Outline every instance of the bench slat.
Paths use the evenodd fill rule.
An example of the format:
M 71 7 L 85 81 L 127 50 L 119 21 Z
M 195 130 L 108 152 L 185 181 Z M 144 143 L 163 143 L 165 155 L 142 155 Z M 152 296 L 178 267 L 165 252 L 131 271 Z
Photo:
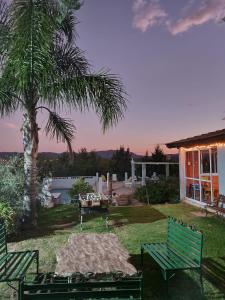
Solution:
M 187 230 L 191 231 L 189 233 L 185 230 L 183 230 L 182 225 L 180 227 L 176 225 L 171 225 L 171 222 L 169 226 L 168 224 L 168 232 L 172 231 L 176 232 L 182 236 L 188 239 L 190 239 L 190 240 L 198 245 L 198 244 L 202 244 L 201 243 L 202 234 L 199 233 L 197 236 L 193 235 L 191 234 L 196 232 L 194 232 L 190 229 Z
M 172 221 L 170 217 L 168 221 L 168 225 L 169 227 L 172 223 L 172 226 L 180 229 L 184 232 L 188 233 L 186 234 L 192 234 L 190 235 L 196 238 L 201 238 L 199 237 L 203 234 L 201 232 L 193 230 L 193 229 L 190 228 L 192 227 L 187 227 L 184 225 L 182 225 L 176 221 L 175 222 L 172 218 Z
M 36 256 L 36 252 L 34 252 L 28 251 L 30 252 L 25 252 L 26 254 L 23 258 L 23 259 L 18 262 L 15 266 L 14 272 L 8 277 L 10 281 L 14 280 L 14 278 L 19 278 L 21 274 L 24 274 L 32 262 L 35 258 Z M 21 255 L 22 257 L 22 254 Z
M 80 287 L 91 288 L 99 288 L 108 287 L 106 288 L 113 287 L 122 288 L 120 287 L 132 288 L 130 289 L 137 287 L 140 283 L 140 279 L 138 280 L 117 281 L 110 281 L 104 282 L 106 281 L 85 282 L 69 283 L 69 289 L 82 288 Z M 45 290 L 59 288 L 57 289 L 63 288 L 68 288 L 68 281 L 66 282 L 62 282 L 58 281 L 60 282 L 48 283 L 44 284 L 26 283 L 26 291 L 35 291 L 39 289 L 41 290 Z
M 163 249 L 163 246 L 166 244 L 162 244 L 158 243 L 160 244 L 155 244 L 145 245 L 145 249 L 157 262 L 164 270 L 173 268 L 173 265 L 163 256 L 163 252 L 162 251 L 158 251 L 158 252 L 154 250 L 154 246 L 157 245 L 161 245 L 162 248 L 160 249 Z
M 151 247 L 145 247 L 145 249 L 159 264 L 164 270 L 185 269 L 190 267 L 194 268 L 198 266 L 198 264 L 192 260 L 192 261 L 187 258 L 184 255 L 184 257 L 176 252 L 172 249 L 168 247 L 166 243 L 161 245 L 161 243 L 159 244 L 151 244 Z
M 38 251 L 36 250 L 32 251 L 8 252 L 7 250 L 6 235 L 5 224 L 0 223 L 0 282 L 20 281 L 21 280 L 21 276 L 25 275 L 25 273 L 32 262 L 35 258 L 38 262 Z
M 201 260 L 201 253 L 200 251 L 198 256 L 196 253 L 191 252 L 191 250 L 192 249 L 188 248 L 188 251 L 185 249 L 183 245 L 178 244 L 174 241 L 170 241 L 168 244 L 168 248 L 169 246 L 170 248 L 175 250 L 178 253 L 180 253 L 180 255 L 185 256 L 190 260 L 198 262 L 202 261 Z
M 173 268 L 171 269 L 175 269 L 188 268 L 190 265 L 194 267 L 197 264 L 192 261 L 190 261 L 181 255 L 179 255 L 175 252 L 171 248 L 166 245 L 165 244 L 164 251 L 165 255 L 166 255 L 168 260 L 173 264 Z M 156 251 L 158 251 L 157 248 Z
M 103 280 L 103 278 L 99 281 L 92 278 L 83 279 L 74 275 L 69 277 L 55 277 L 51 272 L 46 274 L 38 274 L 34 281 L 28 282 L 25 279 L 20 285 L 20 290 L 21 300 L 51 300 L 56 299 L 65 300 L 74 299 L 78 300 L 93 299 L 102 299 L 138 300 L 142 300 L 142 276 L 123 277 L 115 279 L 111 279 Z
M 179 240 L 177 240 L 178 244 L 180 242 L 184 243 L 193 248 L 198 251 L 201 250 L 201 243 L 197 243 L 194 241 L 188 238 L 175 230 L 172 230 L 172 229 L 168 232 L 167 241 L 173 240 L 174 236 L 175 237 Z
M 177 252 L 177 249 L 171 248 L 170 247 L 170 251 L 173 253 L 186 263 L 187 269 L 188 267 L 191 268 L 197 268 L 199 267 L 199 263 L 191 259 L 185 255 L 183 255 L 179 252 Z
M 175 246 L 174 247 L 178 246 L 184 252 L 188 254 L 188 255 L 192 255 L 194 257 L 199 257 L 199 256 L 201 252 L 201 248 L 197 249 L 196 249 L 192 243 L 190 245 L 189 241 L 187 241 L 174 234 L 173 236 L 170 232 L 167 242 L 168 246 L 169 245 L 171 244 Z

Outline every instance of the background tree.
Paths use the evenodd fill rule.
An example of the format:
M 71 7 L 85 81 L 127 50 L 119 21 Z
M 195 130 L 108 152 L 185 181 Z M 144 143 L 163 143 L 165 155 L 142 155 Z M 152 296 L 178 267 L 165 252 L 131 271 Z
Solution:
M 152 153 L 151 157 L 151 161 L 156 162 L 162 162 L 166 161 L 166 157 L 162 148 L 158 145 L 157 144 L 153 152 Z M 159 165 L 153 165 L 151 169 L 153 174 L 153 172 L 155 172 L 159 175 L 165 175 L 165 166 Z
M 166 157 L 162 148 L 158 145 L 156 145 L 156 146 L 153 152 L 152 151 L 151 160 L 154 162 L 164 162 L 166 159 Z
M 53 138 L 67 143 L 69 151 L 72 152 L 72 141 L 75 128 L 71 121 L 60 116 L 57 111 L 65 107 L 81 111 L 93 109 L 99 117 L 104 130 L 115 124 L 122 118 L 126 105 L 123 86 L 121 82 L 115 75 L 111 75 L 103 71 L 97 73 L 91 72 L 89 64 L 81 50 L 76 46 L 75 31 L 76 19 L 73 12 L 81 7 L 78 0 L 14 0 L 8 5 L 2 0 L 0 8 L 0 60 L 1 64 L 0 79 L 0 112 L 2 116 L 7 116 L 19 110 L 23 112 L 23 123 L 22 127 L 24 155 L 24 187 L 23 210 L 29 221 L 36 225 L 37 177 L 37 160 L 39 140 L 39 127 L 37 123 L 37 114 L 46 111 L 49 117 L 45 128 L 46 134 Z
M 119 146 L 121 147 L 117 150 L 115 152 L 113 155 L 111 165 L 111 172 L 117 174 L 119 180 L 123 180 L 125 172 L 129 172 L 128 173 L 130 176 L 131 162 L 131 153 L 129 148 L 128 148 L 125 150 L 124 146 Z

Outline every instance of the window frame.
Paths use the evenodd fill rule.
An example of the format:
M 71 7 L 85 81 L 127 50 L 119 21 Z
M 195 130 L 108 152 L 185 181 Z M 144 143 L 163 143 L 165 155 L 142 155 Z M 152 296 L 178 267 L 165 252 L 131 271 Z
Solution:
M 185 159 L 184 170 L 185 190 L 185 197 L 189 199 L 194 200 L 201 203 L 205 201 L 202 198 L 202 184 L 203 182 L 210 183 L 211 193 L 211 203 L 213 203 L 213 186 L 212 177 L 214 176 L 218 176 L 218 147 L 214 146 L 212 147 L 204 147 L 198 148 L 193 147 L 193 148 L 189 150 L 187 148 L 185 151 Z M 198 150 L 198 170 L 199 178 L 191 177 L 186 176 L 187 152 L 191 152 L 192 154 L 192 162 L 191 160 L 192 166 L 192 174 L 195 175 L 194 171 L 195 167 L 194 162 L 194 152 Z M 187 196 L 187 180 L 197 181 L 199 185 L 200 193 L 200 199 L 198 200 L 188 197 Z M 208 150 L 209 152 L 209 156 L 210 172 L 208 173 L 202 173 L 202 166 L 201 151 L 204 150 Z M 212 172 L 212 149 L 216 149 L 217 154 L 216 158 L 216 168 L 217 172 L 213 173 Z M 211 178 L 208 180 L 206 179 L 202 179 L 202 176 L 207 176 Z

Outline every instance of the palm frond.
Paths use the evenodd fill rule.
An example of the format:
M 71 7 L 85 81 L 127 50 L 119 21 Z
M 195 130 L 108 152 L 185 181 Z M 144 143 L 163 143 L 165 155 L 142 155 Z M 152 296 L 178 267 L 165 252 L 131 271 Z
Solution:
M 0 79 L 0 116 L 5 117 L 3 116 L 7 116 L 16 111 L 20 105 L 20 103 L 16 95 L 14 94 L 12 89 L 11 89 L 9 84 L 7 85 L 2 81 L 4 80 Z
M 123 85 L 121 80 L 115 75 L 111 74 L 107 74 L 107 73 L 103 71 L 98 74 L 92 74 L 86 77 L 88 95 L 90 100 L 90 105 L 96 112 L 99 117 L 103 127 L 103 132 L 110 127 L 116 125 L 120 120 L 124 118 L 124 113 L 127 108 L 127 104 L 126 93 Z
M 75 30 L 74 31 L 75 25 L 79 22 L 76 19 L 74 14 L 72 10 L 70 12 L 69 10 L 65 17 L 61 23 L 60 28 L 61 30 L 67 38 L 68 42 L 70 43 L 72 42 L 75 37 L 76 39 L 77 34 Z
M 9 39 L 9 17 L 8 12 L 9 14 L 9 8 L 6 2 L 2 1 L 1 3 L 0 1 L 0 66 L 2 67 L 5 60 L 8 47 Z
M 47 135 L 50 135 L 51 138 L 56 138 L 58 142 L 59 141 L 66 142 L 70 153 L 72 153 L 72 140 L 74 137 L 75 127 L 70 119 L 66 119 L 61 117 L 55 112 L 53 112 L 49 110 L 49 117 L 45 130 Z
M 53 82 L 46 88 L 44 98 L 51 107 L 62 106 L 66 104 L 71 109 L 76 109 L 82 111 L 92 108 L 99 116 L 104 131 L 109 127 L 115 125 L 124 117 L 124 113 L 127 107 L 126 102 L 126 94 L 123 85 L 117 76 L 103 72 L 95 74 L 76 76 L 69 78 L 58 78 L 58 81 Z
M 82 5 L 80 1 L 81 0 L 57 0 L 56 3 L 56 10 L 58 11 L 57 18 L 58 26 L 58 30 L 56 33 L 56 40 L 60 40 L 64 41 L 66 37 L 67 42 L 71 43 L 77 35 L 75 28 L 75 26 L 78 22 L 76 17 L 74 13 L 74 11 L 80 9 L 81 5 Z
M 55 65 L 56 75 L 60 77 L 61 78 L 70 78 L 70 77 L 86 75 L 88 72 L 89 68 L 89 64 L 84 55 L 84 52 L 79 49 L 81 48 L 75 47 L 69 43 L 61 43 L 56 45 L 53 54 L 55 58 Z
M 53 34 L 56 27 L 56 22 L 54 19 L 54 6 L 49 4 L 52 1 L 35 0 L 37 1 L 18 0 L 14 0 L 10 7 L 10 19 L 11 39 L 9 53 L 8 55 L 12 58 L 8 61 L 4 71 L 15 75 L 18 90 L 23 90 L 23 91 L 27 89 L 34 90 L 35 87 L 44 82 L 47 73 L 49 73 L 53 64 L 52 58 L 50 50 L 52 45 Z

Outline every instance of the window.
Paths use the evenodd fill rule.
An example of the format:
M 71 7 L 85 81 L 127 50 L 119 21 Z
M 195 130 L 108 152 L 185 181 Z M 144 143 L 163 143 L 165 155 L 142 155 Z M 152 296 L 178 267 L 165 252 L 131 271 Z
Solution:
M 212 169 L 212 173 L 217 173 L 217 148 L 215 147 L 216 148 L 212 148 L 211 151 L 211 157 Z
M 201 163 L 201 172 L 202 174 L 209 173 L 210 173 L 210 160 L 209 151 L 208 149 L 206 150 L 202 150 L 200 151 Z
M 193 152 L 190 151 L 186 152 L 186 176 L 189 177 L 193 177 L 193 160 L 192 153 Z
M 219 187 L 217 169 L 217 147 L 213 147 L 209 148 L 205 148 L 201 150 L 187 151 L 186 154 L 185 170 L 186 192 L 186 197 L 202 202 L 206 202 L 209 203 L 213 201 L 213 199 L 218 199 L 219 191 Z

